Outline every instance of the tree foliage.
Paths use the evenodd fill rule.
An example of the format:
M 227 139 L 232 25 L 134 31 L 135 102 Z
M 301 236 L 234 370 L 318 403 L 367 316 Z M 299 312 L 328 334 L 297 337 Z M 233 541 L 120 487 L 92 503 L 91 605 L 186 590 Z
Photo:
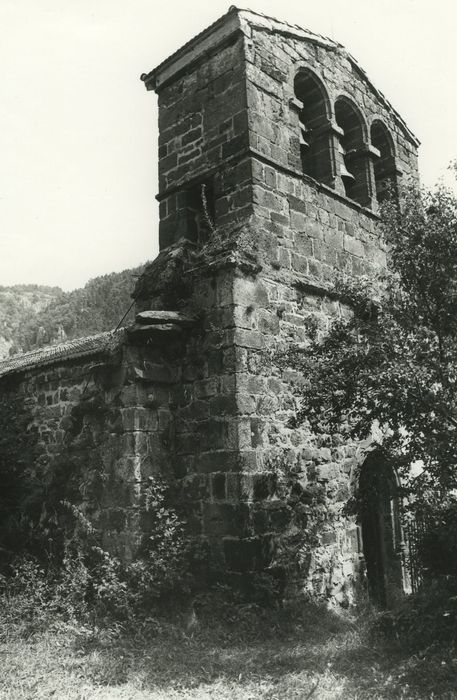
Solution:
M 381 233 L 388 248 L 388 270 L 371 279 L 339 279 L 335 290 L 352 311 L 335 320 L 324 337 L 315 336 L 305 350 L 292 350 L 292 361 L 303 371 L 306 381 L 298 421 L 308 420 L 317 432 L 340 431 L 343 424 L 353 437 L 366 438 L 375 420 L 384 432 L 383 449 L 403 477 L 403 483 L 414 496 L 416 508 L 439 503 L 452 497 L 457 484 L 457 199 L 449 190 L 439 187 L 431 191 L 420 192 L 412 190 L 405 192 L 400 206 L 393 199 L 383 207 Z M 420 464 L 420 470 L 410 471 L 413 463 Z

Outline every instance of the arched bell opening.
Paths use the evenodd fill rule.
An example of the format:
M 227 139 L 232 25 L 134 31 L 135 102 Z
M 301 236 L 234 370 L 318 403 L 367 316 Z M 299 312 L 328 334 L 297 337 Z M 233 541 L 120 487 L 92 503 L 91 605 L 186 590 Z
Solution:
M 329 126 L 329 100 L 325 88 L 317 76 L 311 70 L 301 69 L 294 78 L 294 92 L 300 106 L 299 115 L 299 129 L 300 153 L 303 173 L 317 180 L 329 185 L 333 184 L 333 174 L 331 148 L 331 136 Z
M 338 156 L 340 177 L 343 183 L 346 196 L 362 205 L 367 206 L 371 204 L 369 181 L 369 165 L 365 140 L 365 125 L 359 110 L 346 97 L 339 97 L 335 104 L 335 120 L 342 132 L 339 138 Z
M 392 467 L 380 452 L 375 452 L 369 455 L 362 466 L 359 483 L 359 506 L 358 519 L 361 530 L 363 554 L 365 560 L 369 594 L 372 601 L 381 608 L 389 607 L 404 594 L 403 547 L 401 520 L 401 502 L 397 475 Z
M 379 151 L 381 157 L 374 159 L 374 173 L 376 188 L 376 195 L 378 203 L 382 203 L 388 196 L 397 196 L 397 174 L 395 162 L 394 148 L 392 138 L 389 132 L 382 122 L 376 120 L 372 125 L 370 131 L 372 145 Z

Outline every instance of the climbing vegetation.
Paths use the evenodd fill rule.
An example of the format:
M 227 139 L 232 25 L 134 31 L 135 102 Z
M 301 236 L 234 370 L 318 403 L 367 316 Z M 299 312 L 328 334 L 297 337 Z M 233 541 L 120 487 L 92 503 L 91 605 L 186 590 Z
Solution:
M 351 438 L 366 439 L 375 430 L 385 458 L 399 475 L 404 517 L 415 523 L 413 547 L 423 586 L 417 606 L 412 602 L 397 627 L 420 640 L 419 624 L 425 613 L 442 621 L 432 626 L 438 636 L 449 638 L 448 631 L 457 625 L 457 610 L 453 602 L 457 592 L 456 551 L 454 529 L 457 512 L 457 198 L 452 191 L 440 186 L 431 191 L 406 190 L 400 202 L 392 198 L 383 205 L 381 229 L 388 255 L 388 269 L 371 278 L 350 279 L 341 277 L 334 286 L 341 305 L 351 310 L 335 320 L 326 333 L 315 333 L 307 348 L 293 348 L 288 359 L 303 373 L 304 381 L 298 422 L 308 421 L 316 433 L 345 433 Z

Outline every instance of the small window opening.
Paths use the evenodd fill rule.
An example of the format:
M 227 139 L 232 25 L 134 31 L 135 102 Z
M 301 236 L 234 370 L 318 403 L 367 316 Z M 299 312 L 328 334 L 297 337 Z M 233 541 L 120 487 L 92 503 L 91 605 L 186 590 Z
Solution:
M 324 89 L 316 77 L 310 71 L 300 71 L 295 78 L 294 87 L 295 95 L 302 106 L 299 112 L 299 129 L 300 151 L 303 173 L 315 179 L 330 185 L 333 184 L 333 178 L 331 164 L 330 143 L 328 130 L 322 128 L 328 123 L 328 100 Z
M 344 133 L 340 136 L 338 149 L 339 155 L 339 173 L 344 186 L 346 196 L 363 205 L 369 205 L 368 188 L 367 158 L 364 154 L 364 132 L 362 120 L 356 109 L 345 99 L 339 99 L 335 105 L 335 120 Z
M 396 196 L 397 190 L 396 171 L 392 140 L 387 128 L 380 122 L 376 120 L 371 127 L 371 140 L 372 144 L 380 153 L 380 157 L 374 161 L 374 172 L 376 187 L 376 195 L 379 203 L 383 202 L 390 196 Z
M 208 241 L 215 228 L 215 205 L 214 190 L 212 182 L 198 183 L 186 191 L 187 238 L 196 243 L 203 244 Z

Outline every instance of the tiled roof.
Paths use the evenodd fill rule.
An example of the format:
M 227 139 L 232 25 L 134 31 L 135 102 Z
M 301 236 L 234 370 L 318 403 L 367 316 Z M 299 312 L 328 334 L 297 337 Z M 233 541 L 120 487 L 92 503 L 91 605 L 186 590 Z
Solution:
M 109 331 L 90 336 L 79 338 L 57 345 L 41 348 L 0 361 L 0 378 L 13 374 L 36 368 L 47 366 L 83 357 L 110 352 L 120 345 L 125 331 L 122 329 Z

